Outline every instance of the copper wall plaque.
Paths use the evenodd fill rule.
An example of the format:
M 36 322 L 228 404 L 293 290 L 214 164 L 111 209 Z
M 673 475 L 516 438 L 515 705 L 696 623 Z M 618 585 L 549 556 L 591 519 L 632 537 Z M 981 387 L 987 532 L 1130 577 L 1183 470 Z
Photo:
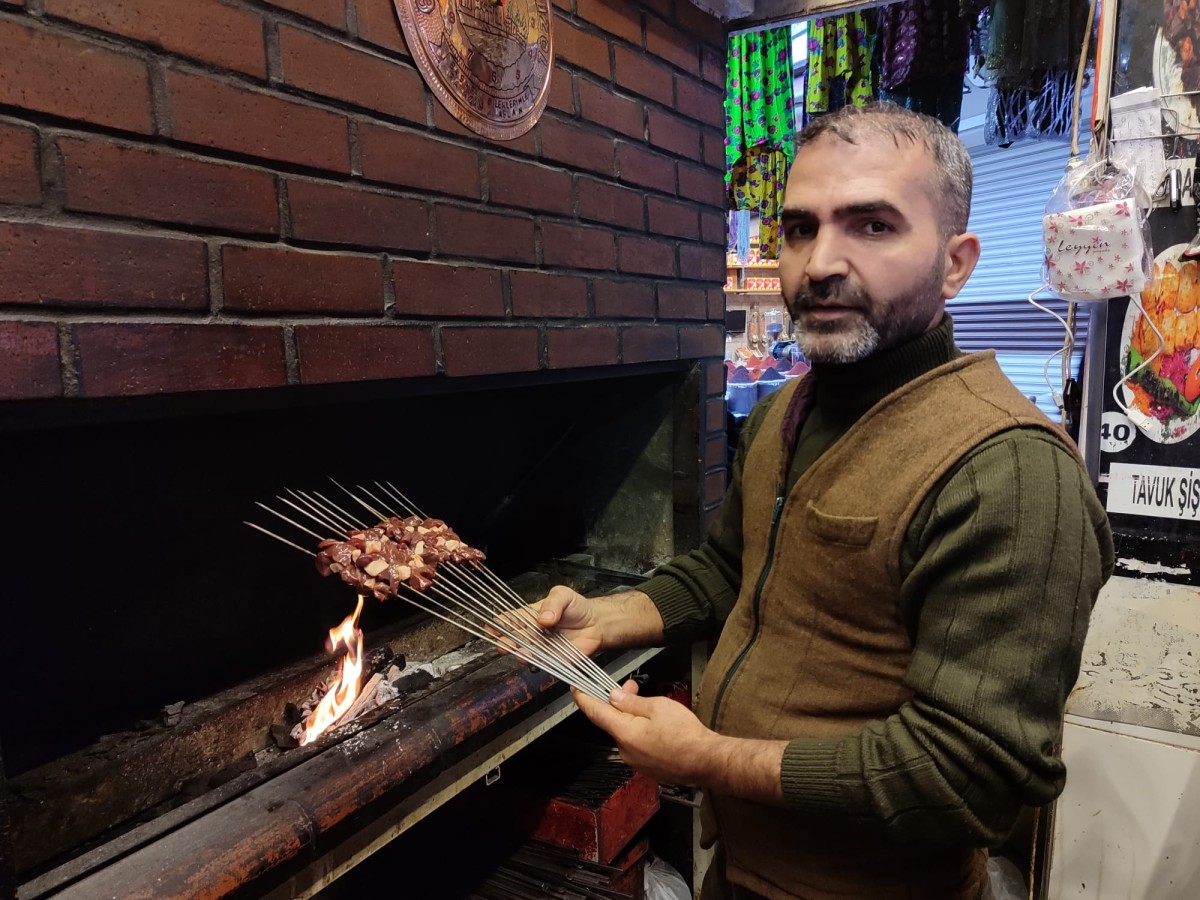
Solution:
M 512 140 L 531 129 L 545 108 L 549 77 L 553 62 L 550 0 L 394 0 L 411 54 L 436 97 L 465 127 L 494 140 Z

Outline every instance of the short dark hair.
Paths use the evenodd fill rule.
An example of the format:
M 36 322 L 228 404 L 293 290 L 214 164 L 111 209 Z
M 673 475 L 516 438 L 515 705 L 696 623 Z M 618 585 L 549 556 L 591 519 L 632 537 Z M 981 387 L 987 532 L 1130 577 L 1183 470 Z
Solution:
M 947 237 L 967 231 L 970 212 L 973 179 L 971 158 L 961 140 L 938 119 L 903 108 L 892 102 L 882 101 L 861 107 L 847 106 L 833 113 L 817 116 L 797 135 L 798 148 L 830 135 L 850 144 L 858 144 L 865 138 L 890 137 L 899 148 L 901 139 L 925 146 L 932 154 L 940 193 L 941 223 Z

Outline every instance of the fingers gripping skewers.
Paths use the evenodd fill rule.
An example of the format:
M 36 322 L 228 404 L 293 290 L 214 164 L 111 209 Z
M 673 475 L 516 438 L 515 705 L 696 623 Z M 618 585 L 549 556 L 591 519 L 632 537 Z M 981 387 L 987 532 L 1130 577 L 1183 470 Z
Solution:
M 393 486 L 375 483 L 379 495 L 360 485 L 357 494 L 337 485 L 357 507 L 362 507 L 376 524 L 369 526 L 319 492 L 290 491 L 276 498 L 288 507 L 290 515 L 258 502 L 258 506 L 319 542 L 315 552 L 250 521 L 245 524 L 313 557 L 321 575 L 336 575 L 361 593 L 372 593 L 380 601 L 396 595 L 431 615 L 449 622 L 598 699 L 607 701 L 610 691 L 620 689 L 614 679 L 560 632 L 542 629 L 526 602 L 485 566 L 485 553 L 466 544 L 443 520 L 426 517 Z M 302 524 L 293 515 L 311 524 Z

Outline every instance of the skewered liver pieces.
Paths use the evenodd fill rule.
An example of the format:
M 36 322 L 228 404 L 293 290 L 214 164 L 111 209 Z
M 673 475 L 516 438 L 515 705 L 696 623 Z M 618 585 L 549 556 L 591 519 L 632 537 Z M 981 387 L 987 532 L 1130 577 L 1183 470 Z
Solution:
M 316 558 L 316 567 L 322 576 L 336 574 L 357 590 L 371 592 L 379 601 L 398 594 L 403 585 L 422 592 L 429 588 L 439 566 L 449 563 L 484 562 L 485 554 L 466 544 L 443 520 L 411 516 L 404 519 L 392 517 L 371 528 L 348 532 L 345 539 L 321 541 Z

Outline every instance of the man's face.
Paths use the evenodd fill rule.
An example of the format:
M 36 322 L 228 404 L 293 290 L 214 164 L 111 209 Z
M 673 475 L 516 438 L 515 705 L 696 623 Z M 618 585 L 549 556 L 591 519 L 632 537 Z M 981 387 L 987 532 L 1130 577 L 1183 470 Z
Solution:
M 866 136 L 853 145 L 827 134 L 799 150 L 787 183 L 783 213 L 784 241 L 778 266 L 784 301 L 796 324 L 799 347 L 813 362 L 852 362 L 904 342 L 934 327 L 941 320 L 945 299 L 956 291 L 946 289 L 947 243 L 939 219 L 937 182 L 931 155 L 924 146 L 901 140 L 898 148 L 889 137 Z

